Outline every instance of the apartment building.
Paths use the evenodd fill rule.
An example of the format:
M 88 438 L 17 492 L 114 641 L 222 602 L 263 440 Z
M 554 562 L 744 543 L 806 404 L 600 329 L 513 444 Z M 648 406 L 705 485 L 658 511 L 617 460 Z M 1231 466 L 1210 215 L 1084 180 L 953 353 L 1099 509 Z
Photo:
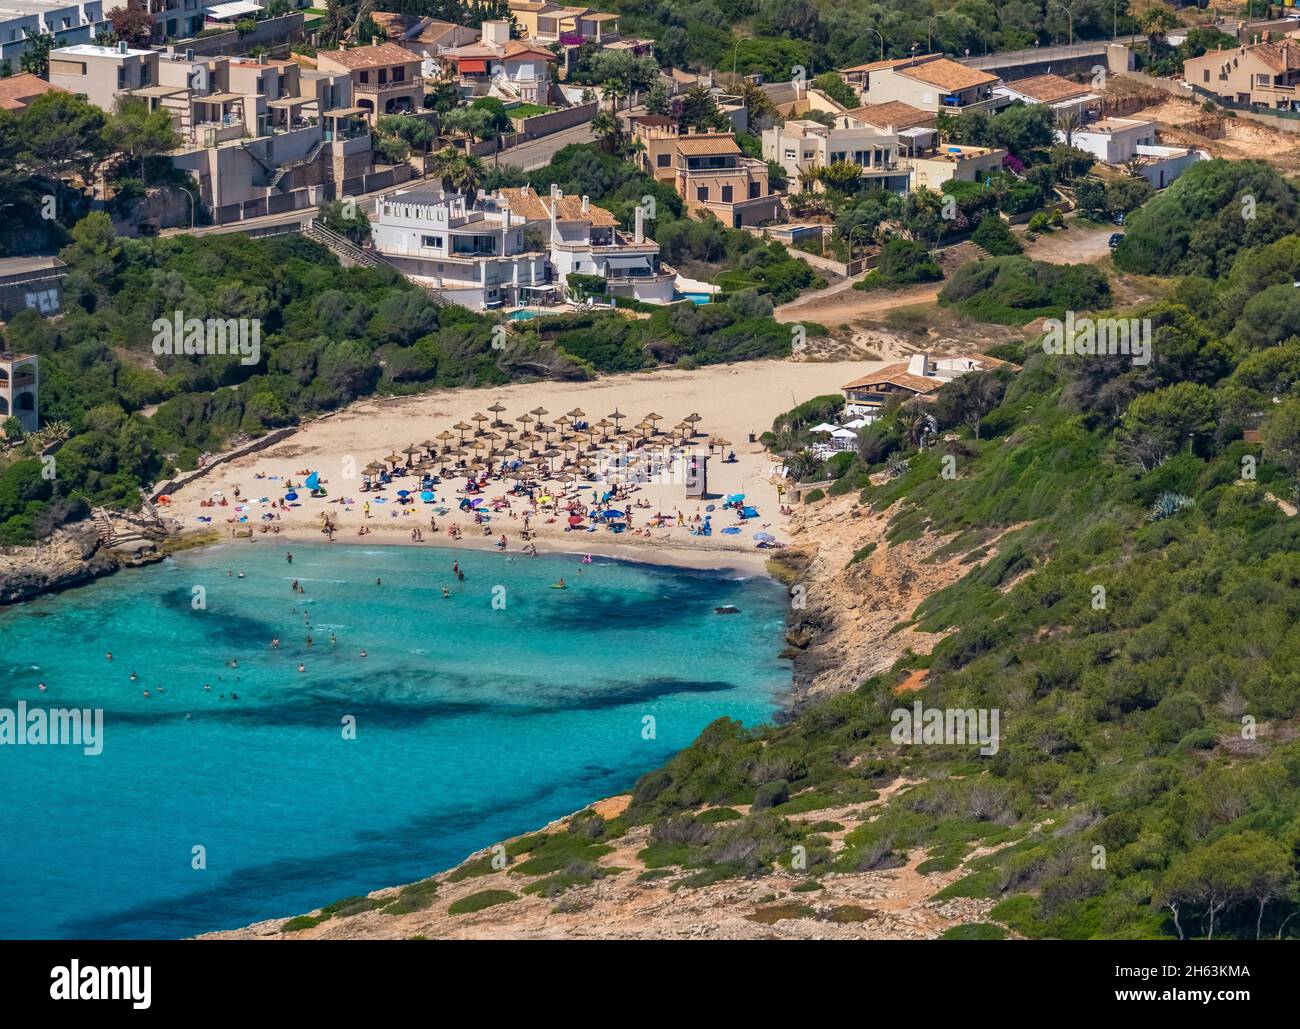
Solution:
M 152 43 L 160 44 L 168 40 L 191 39 L 205 28 L 205 14 L 215 11 L 219 14 L 223 13 L 220 8 L 244 8 L 244 14 L 261 9 L 261 4 L 253 4 L 250 0 L 205 7 L 203 0 L 126 0 L 121 5 L 114 2 L 114 6 L 141 6 L 150 13 L 153 21 Z M 237 16 L 235 11 L 225 13 L 226 17 Z
M 836 163 L 849 163 L 858 166 L 864 179 L 874 185 L 897 192 L 907 192 L 910 171 L 900 160 L 898 131 L 863 123 L 844 113 L 837 117 L 835 127 L 829 128 L 819 121 L 794 119 L 765 130 L 762 134 L 763 158 L 780 164 L 793 183 L 812 171 Z M 823 188 L 820 183 L 814 183 L 815 190 Z
M 50 82 L 79 95 L 106 111 L 113 111 L 119 96 L 130 96 L 169 114 L 183 143 L 171 156 L 174 166 L 193 175 L 197 186 L 195 199 L 214 211 L 329 181 L 340 181 L 369 171 L 373 163 L 369 125 L 370 109 L 352 105 L 353 71 L 303 71 L 296 62 L 246 58 L 196 56 L 193 51 L 169 52 L 82 44 L 50 53 Z
M 110 28 L 104 0 L 86 0 L 79 2 L 64 0 L 3 0 L 0 4 L 0 70 L 6 69 L 15 75 L 20 72 L 22 55 L 31 40 L 43 35 L 53 35 L 56 48 L 93 42 L 97 34 Z
M 382 116 L 403 113 L 417 112 L 423 109 L 424 83 L 421 71 L 422 57 L 399 44 L 376 41 L 370 45 L 346 49 L 318 51 L 317 69 L 329 73 L 345 73 L 350 77 L 353 103 L 364 112 L 372 125 Z
M 969 67 L 936 54 L 929 54 L 859 66 L 852 78 L 847 70 L 843 73 L 847 81 L 855 80 L 861 83 L 860 90 L 864 103 L 874 104 L 898 101 L 928 112 L 955 114 L 973 110 L 996 110 L 1010 103 L 1010 98 L 994 92 L 1002 81 L 995 75 Z
M 1286 111 L 1300 111 L 1300 39 L 1287 38 L 1280 41 L 1238 46 L 1231 49 L 1213 51 L 1184 62 L 1183 78 L 1192 87 L 1226 101 Z
M 377 251 L 406 274 L 439 290 L 446 299 L 474 311 L 534 302 L 557 289 L 549 274 L 546 251 L 526 244 L 525 230 L 529 220 L 492 196 L 483 197 L 472 207 L 464 195 L 423 189 L 405 189 L 380 198 L 371 234 Z
M 545 106 L 550 99 L 552 79 L 551 66 L 557 60 L 553 52 L 539 43 L 510 39 L 510 23 L 502 19 L 482 23 L 481 39 L 478 43 L 441 50 L 440 61 L 454 74 L 463 94 L 468 97 L 493 95 L 503 100 L 516 100 Z
M 598 276 L 605 280 L 607 295 L 629 297 L 648 303 L 668 303 L 674 299 L 676 271 L 659 261 L 659 244 L 646 236 L 643 209 L 637 206 L 633 233 L 621 232 L 612 212 L 591 203 L 588 197 L 566 196 L 557 185 L 552 185 L 549 194 L 540 194 L 529 186 L 500 189 L 495 197 L 500 207 L 545 230 L 550 268 L 560 291 L 570 274 Z

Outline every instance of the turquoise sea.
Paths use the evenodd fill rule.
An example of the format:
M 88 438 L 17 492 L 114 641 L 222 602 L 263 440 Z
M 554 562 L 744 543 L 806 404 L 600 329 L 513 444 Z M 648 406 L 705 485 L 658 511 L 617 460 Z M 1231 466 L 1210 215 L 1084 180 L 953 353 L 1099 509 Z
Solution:
M 97 757 L 63 746 L 0 746 L 0 937 L 178 937 L 306 911 L 339 898 L 426 877 L 496 840 L 529 830 L 633 784 L 722 715 L 756 725 L 772 716 L 790 682 L 789 664 L 777 659 L 785 613 L 785 592 L 766 578 L 565 556 L 521 557 L 469 550 L 288 544 L 293 563 L 274 545 L 229 544 L 190 553 L 0 612 L 0 706 L 103 708 L 105 749 Z M 736 605 L 740 615 L 715 616 L 719 604 Z M 207 867 L 194 869 L 194 847 L 202 847 Z M 653 716 L 655 739 L 645 739 L 645 716 Z M 355 719 L 355 739 L 344 739 L 348 716 Z

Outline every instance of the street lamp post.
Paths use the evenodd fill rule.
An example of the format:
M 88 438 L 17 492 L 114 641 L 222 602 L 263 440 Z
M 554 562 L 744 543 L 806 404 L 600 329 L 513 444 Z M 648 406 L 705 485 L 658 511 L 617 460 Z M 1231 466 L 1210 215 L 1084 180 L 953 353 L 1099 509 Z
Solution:
M 883 35 L 878 29 L 872 28 L 869 30 L 872 31 L 880 38 L 880 60 L 884 62 L 885 43 Z
M 190 228 L 192 232 L 195 228 L 196 217 L 195 214 L 195 199 L 193 194 L 187 187 L 178 185 L 177 188 L 181 189 L 187 196 L 190 202 L 191 214 L 191 221 Z
M 847 234 L 848 250 L 848 256 L 850 265 L 853 260 L 853 233 L 859 230 L 866 230 L 868 227 L 860 223 L 851 226 Z
M 1072 12 L 1061 3 L 1049 3 L 1047 8 L 1056 7 L 1063 11 L 1067 16 L 1069 31 L 1068 40 L 1071 47 L 1073 43 Z

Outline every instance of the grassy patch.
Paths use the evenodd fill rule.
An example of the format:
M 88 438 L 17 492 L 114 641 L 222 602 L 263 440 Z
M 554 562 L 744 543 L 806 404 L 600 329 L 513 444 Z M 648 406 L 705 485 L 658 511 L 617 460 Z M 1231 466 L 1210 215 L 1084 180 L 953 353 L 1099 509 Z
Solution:
M 467 896 L 453 902 L 448 909 L 449 914 L 456 915 L 477 912 L 498 905 L 511 902 L 519 899 L 519 895 L 507 890 L 485 890 Z

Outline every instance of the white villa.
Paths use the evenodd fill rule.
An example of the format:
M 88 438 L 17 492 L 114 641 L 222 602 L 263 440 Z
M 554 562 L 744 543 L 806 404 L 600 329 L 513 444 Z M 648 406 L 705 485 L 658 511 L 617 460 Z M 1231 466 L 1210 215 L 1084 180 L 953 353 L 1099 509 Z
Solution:
M 591 203 L 588 197 L 567 196 L 554 184 L 548 195 L 542 195 L 529 186 L 501 189 L 496 196 L 499 206 L 531 224 L 540 225 L 546 233 L 549 261 L 560 291 L 571 273 L 604 277 L 607 295 L 627 297 L 650 303 L 670 303 L 674 296 L 675 270 L 659 263 L 659 244 L 645 236 L 643 211 L 637 207 L 633 234 L 621 232 L 614 217 L 608 210 Z
M 447 300 L 475 311 L 532 302 L 552 291 L 546 252 L 526 249 L 524 230 L 528 220 L 498 203 L 494 197 L 483 197 L 472 208 L 464 195 L 431 190 L 413 189 L 397 191 L 381 199 L 372 233 L 376 250 L 403 272 L 441 291 Z

